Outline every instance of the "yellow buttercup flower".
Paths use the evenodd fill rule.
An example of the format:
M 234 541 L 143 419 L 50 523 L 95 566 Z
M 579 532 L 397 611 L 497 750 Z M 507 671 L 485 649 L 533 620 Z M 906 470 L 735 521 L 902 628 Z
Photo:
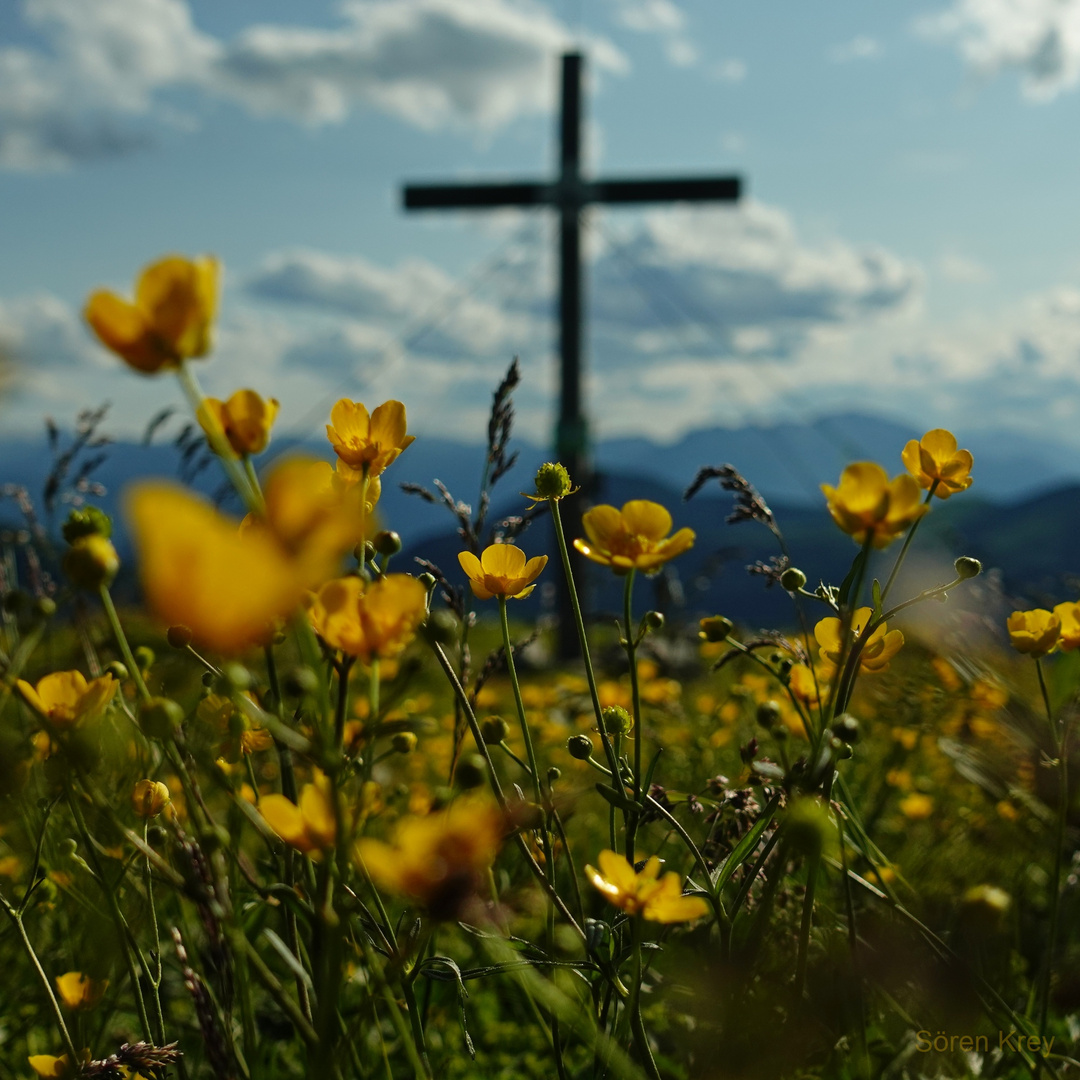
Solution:
M 935 495 L 944 499 L 971 486 L 972 480 L 970 473 L 974 459 L 968 450 L 958 450 L 956 437 L 946 429 L 935 429 L 926 433 L 921 440 L 912 440 L 907 443 L 901 455 L 904 465 L 923 489 L 928 489 L 936 483 Z
M 358 839 L 354 849 L 357 861 L 376 884 L 392 892 L 408 897 L 427 909 L 437 919 L 455 918 L 482 882 L 484 873 L 492 863 L 507 829 L 503 814 L 487 796 L 455 799 L 446 809 L 423 816 L 407 816 L 396 827 L 390 844 L 369 838 Z
M 274 620 L 286 616 L 299 605 L 310 583 L 292 558 L 265 529 L 239 531 L 237 522 L 224 516 L 202 500 L 173 485 L 152 482 L 135 485 L 127 494 L 127 512 L 132 524 L 144 594 L 151 610 L 168 626 L 181 624 L 189 628 L 197 644 L 224 652 L 238 652 L 270 638 Z
M 309 616 L 314 629 L 329 646 L 369 662 L 374 658 L 388 658 L 398 655 L 414 637 L 417 628 L 427 615 L 427 590 L 419 580 L 404 574 L 387 574 L 368 586 L 361 577 L 351 576 L 326 582 L 310 601 Z
M 864 544 L 870 536 L 873 548 L 884 548 L 928 511 L 928 507 L 920 502 L 920 487 L 912 475 L 902 474 L 890 482 L 884 469 L 875 463 L 861 462 L 850 465 L 843 470 L 838 487 L 821 484 L 830 513 L 840 528 L 851 536 L 856 543 Z
M 26 702 L 56 729 L 66 730 L 101 714 L 114 697 L 119 684 L 110 674 L 89 681 L 78 671 L 63 671 L 46 675 L 34 686 L 24 680 L 17 680 L 17 686 Z
M 139 817 L 148 818 L 154 817 L 161 813 L 170 802 L 170 795 L 168 787 L 163 782 L 146 779 L 142 779 L 135 783 L 132 794 L 132 806 L 135 812 Z
M 904 644 L 903 634 L 898 630 L 889 631 L 884 621 L 870 635 L 863 644 L 860 654 L 860 671 L 865 673 L 882 672 L 888 670 L 890 662 Z M 841 633 L 842 621 L 835 617 L 827 617 L 815 624 L 814 633 L 823 661 L 835 667 L 839 666 L 844 649 Z M 872 608 L 862 607 L 854 612 L 850 631 L 852 643 L 860 638 L 872 615 Z
M 269 826 L 287 845 L 302 853 L 316 855 L 334 846 L 336 838 L 336 822 L 327 779 L 318 773 L 314 783 L 305 784 L 300 793 L 298 806 L 282 795 L 274 793 L 262 796 L 257 808 Z
M 217 433 L 223 437 L 236 455 L 243 457 L 263 453 L 269 441 L 270 431 L 279 410 L 279 403 L 275 398 L 264 399 L 252 389 L 237 390 L 225 403 L 215 398 L 205 398 L 199 410 L 198 421 L 207 434 Z
M 335 405 L 331 413 L 331 424 L 327 426 L 327 435 L 338 457 L 349 467 L 359 472 L 366 470 L 370 477 L 379 476 L 416 438 L 406 434 L 406 409 L 401 402 L 394 400 L 388 401 L 377 407 L 370 415 L 362 403 L 341 399 Z
M 1060 634 L 1057 646 L 1064 652 L 1075 650 L 1080 646 L 1080 602 L 1067 602 L 1054 606 L 1053 613 L 1060 620 Z
M 582 522 L 588 539 L 575 539 L 574 547 L 592 561 L 610 567 L 617 575 L 624 575 L 632 569 L 639 569 L 649 574 L 654 573 L 666 562 L 689 549 L 696 539 L 693 530 L 684 527 L 669 537 L 673 523 L 671 515 L 662 505 L 646 500 L 630 500 L 620 510 L 606 504 L 593 507 L 584 514 Z
M 584 872 L 594 886 L 614 905 L 630 915 L 640 915 L 649 920 L 664 923 L 672 923 L 693 920 L 707 914 L 709 908 L 705 899 L 697 896 L 683 896 L 678 875 L 672 871 L 659 877 L 661 861 L 654 855 L 638 873 L 625 857 L 611 850 L 602 850 L 598 856 L 599 870 L 587 865 Z
M 50 1055 L 33 1055 L 28 1058 L 28 1063 L 40 1080 L 69 1080 L 77 1074 L 67 1053 L 58 1056 Z M 81 1056 L 81 1064 L 87 1063 L 91 1060 L 89 1050 L 84 1050 Z
M 94 292 L 87 302 L 84 314 L 92 329 L 103 344 L 136 370 L 147 375 L 176 368 L 186 359 L 204 356 L 210 350 L 212 325 L 217 307 L 219 267 L 217 259 L 205 256 L 192 260 L 179 256 L 168 256 L 144 269 L 137 282 L 134 303 L 105 290 Z
M 72 971 L 55 978 L 55 985 L 62 1001 L 69 1009 L 76 1010 L 91 1009 L 98 1005 L 103 998 L 109 984 L 109 980 L 98 980 L 76 971 Z
M 547 555 L 537 556 L 526 561 L 526 555 L 522 550 L 511 544 L 494 544 L 487 547 L 479 558 L 471 552 L 460 552 L 457 559 L 468 577 L 474 595 L 482 601 L 493 597 L 525 599 L 533 590 L 535 581 L 546 565 L 548 559 Z
M 1015 611 L 1008 617 L 1007 627 L 1011 643 L 1016 650 L 1037 659 L 1047 654 L 1057 645 L 1062 627 L 1062 622 L 1059 615 L 1043 609 L 1034 609 L 1027 611 Z

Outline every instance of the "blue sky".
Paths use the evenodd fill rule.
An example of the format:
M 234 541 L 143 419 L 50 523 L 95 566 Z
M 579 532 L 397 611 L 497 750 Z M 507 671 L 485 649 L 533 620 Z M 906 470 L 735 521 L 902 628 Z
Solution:
M 589 401 L 598 435 L 643 432 L 665 441 L 690 428 L 809 417 L 855 407 L 926 428 L 1011 429 L 1080 444 L 1080 139 L 1080 0 L 938 0 L 901 5 L 785 0 L 737 4 L 713 0 L 141 0 L 22 0 L 0 6 L 0 347 L 14 361 L 15 381 L 0 404 L 0 433 L 38 430 L 45 412 L 68 424 L 80 406 L 113 401 L 112 431 L 134 435 L 160 406 L 180 399 L 170 381 L 139 379 L 99 350 L 80 322 L 82 300 L 100 284 L 128 292 L 139 266 L 168 251 L 217 253 L 227 268 L 218 349 L 199 374 L 219 397 L 245 385 L 282 399 L 282 430 L 317 434 L 335 398 L 405 400 L 414 429 L 479 440 L 492 388 L 515 353 L 523 359 L 520 429 L 542 442 L 551 432 L 554 386 L 552 224 L 544 213 L 406 215 L 398 206 L 402 180 L 544 176 L 554 167 L 555 83 L 560 52 L 576 46 L 588 54 L 588 168 L 605 175 L 741 172 L 750 192 L 740 207 L 589 212 Z

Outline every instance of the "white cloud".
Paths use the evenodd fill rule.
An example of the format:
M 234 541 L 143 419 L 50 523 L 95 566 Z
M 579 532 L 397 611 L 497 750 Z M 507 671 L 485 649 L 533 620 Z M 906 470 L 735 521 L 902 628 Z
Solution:
M 882 54 L 882 47 L 876 39 L 866 35 L 859 35 L 848 41 L 834 46 L 829 53 L 830 60 L 835 63 L 844 63 L 856 60 L 874 59 Z
M 737 83 L 744 80 L 748 72 L 747 64 L 742 59 L 734 58 L 727 58 L 716 63 L 710 70 L 710 75 L 717 80 L 726 82 Z
M 925 37 L 954 45 L 971 68 L 980 76 L 991 77 L 1006 68 L 1020 72 L 1023 94 L 1033 101 L 1049 101 L 1065 90 L 1075 87 L 1080 77 L 1080 0 L 955 0 L 947 9 L 919 19 L 915 26 Z
M 55 378 L 60 372 L 92 362 L 97 354 L 89 339 L 87 330 L 80 317 L 67 305 L 55 297 L 45 294 L 0 301 L 0 350 L 16 364 L 20 370 L 47 373 L 48 377 Z
M 685 33 L 687 20 L 684 11 L 671 0 L 613 0 L 615 7 L 615 20 L 618 25 L 634 31 L 663 37 L 665 57 L 676 67 L 688 67 L 696 64 L 699 58 L 699 49 Z
M 197 29 L 186 0 L 24 0 L 24 18 L 46 41 L 47 49 L 0 47 L 0 168 L 31 170 L 62 168 L 80 160 L 117 154 L 145 144 L 155 125 L 190 126 L 190 117 L 179 123 L 166 95 L 177 88 L 195 88 L 207 98 L 237 102 L 255 114 L 283 117 L 310 125 L 340 122 L 362 107 L 382 111 L 426 129 L 453 126 L 492 130 L 523 114 L 549 112 L 555 97 L 558 54 L 575 41 L 568 28 L 536 0 L 391 0 L 342 2 L 340 24 L 330 30 L 303 25 L 254 25 L 227 43 Z M 626 59 L 605 39 L 589 40 L 590 62 L 601 71 L 626 71 Z

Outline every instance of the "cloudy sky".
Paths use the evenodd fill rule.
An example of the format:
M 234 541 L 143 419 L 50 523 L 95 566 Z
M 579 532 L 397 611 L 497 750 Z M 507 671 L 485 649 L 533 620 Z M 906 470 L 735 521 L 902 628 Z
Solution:
M 742 173 L 749 194 L 738 207 L 589 211 L 589 402 L 599 435 L 645 432 L 666 441 L 693 427 L 808 418 L 854 407 L 926 428 L 1013 429 L 1080 444 L 1080 0 L 939 0 L 891 5 L 842 0 L 735 3 L 723 0 L 181 0 L 12 0 L 0 5 L 0 353 L 14 359 L 15 381 L 0 402 L 0 434 L 39 430 L 44 413 L 69 424 L 80 406 L 113 401 L 111 432 L 136 434 L 159 407 L 181 399 L 171 380 L 138 378 L 96 347 L 80 320 L 83 299 L 97 285 L 128 292 L 140 266 L 166 252 L 217 253 L 227 269 L 217 349 L 200 376 L 219 397 L 245 385 L 283 400 L 282 427 L 293 435 L 317 434 L 336 398 L 405 400 L 413 429 L 479 441 L 492 387 L 516 353 L 527 378 L 518 400 L 523 431 L 543 442 L 552 430 L 554 389 L 553 224 L 546 212 L 405 214 L 399 203 L 402 180 L 544 178 L 554 167 L 558 56 L 570 47 L 587 53 L 588 169 L 595 175 Z

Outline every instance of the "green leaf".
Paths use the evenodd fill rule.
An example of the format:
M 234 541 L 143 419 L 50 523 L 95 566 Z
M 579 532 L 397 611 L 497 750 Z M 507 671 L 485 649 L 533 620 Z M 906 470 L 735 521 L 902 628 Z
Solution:
M 861 577 L 869 556 L 869 546 L 864 546 L 853 561 L 851 568 L 841 584 L 838 599 L 839 606 L 843 608 L 849 605 L 849 595 L 857 579 Z
M 601 783 L 596 783 L 595 788 L 606 801 L 613 806 L 627 813 L 638 814 L 642 813 L 643 807 L 625 795 L 622 791 L 611 788 Z
M 752 828 L 738 843 L 716 873 L 713 882 L 715 894 L 719 895 L 734 873 L 755 849 L 762 835 L 773 819 L 780 803 L 780 793 L 777 793 L 764 809 Z
M 873 607 L 872 618 L 876 619 L 880 617 L 882 613 L 882 592 L 879 580 L 875 578 L 872 584 L 872 603 Z

